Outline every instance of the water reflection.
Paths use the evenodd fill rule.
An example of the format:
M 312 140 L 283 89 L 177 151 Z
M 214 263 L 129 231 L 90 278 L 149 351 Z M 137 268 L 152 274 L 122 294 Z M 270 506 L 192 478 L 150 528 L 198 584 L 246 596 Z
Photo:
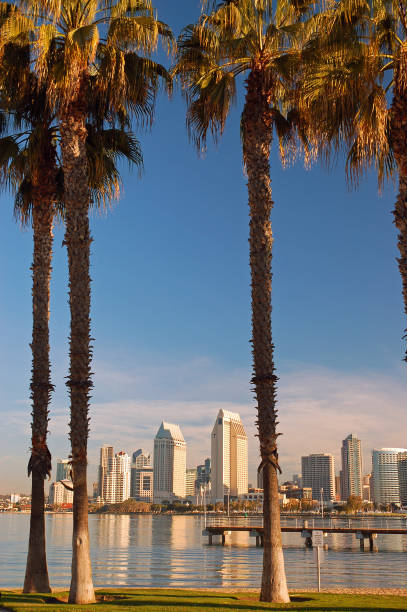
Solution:
M 207 538 L 200 535 L 205 523 L 201 516 L 115 515 L 90 515 L 89 520 L 94 581 L 96 586 L 229 587 L 254 587 L 260 584 L 262 561 L 262 549 L 256 548 L 254 539 L 247 533 L 232 532 L 226 539 L 226 545 L 207 546 Z M 404 587 L 407 579 L 405 556 L 407 549 L 407 537 L 403 535 L 379 536 L 375 542 L 379 549 L 379 553 L 371 553 L 366 542 L 366 551 L 361 551 L 354 534 L 329 534 L 326 539 L 328 546 L 322 566 L 322 586 L 377 587 Z M 0 586 L 21 587 L 24 576 L 30 515 L 0 514 Z M 67 587 L 69 583 L 71 556 L 72 516 L 56 514 L 46 516 L 48 557 L 51 582 L 54 587 Z M 305 548 L 301 533 L 283 533 L 283 540 L 287 577 L 289 587 L 305 588 L 316 586 L 316 571 L 313 551 Z M 405 529 L 405 521 L 393 521 L 387 526 Z M 373 518 L 371 527 L 386 526 L 380 518 L 376 523 Z M 347 526 L 347 519 L 342 520 L 343 526 Z

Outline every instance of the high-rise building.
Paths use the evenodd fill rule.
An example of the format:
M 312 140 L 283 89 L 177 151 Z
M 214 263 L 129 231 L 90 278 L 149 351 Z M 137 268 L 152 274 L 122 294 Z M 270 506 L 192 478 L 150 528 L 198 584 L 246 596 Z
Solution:
M 377 504 L 387 504 L 391 503 L 400 504 L 399 476 L 398 475 L 398 455 L 407 452 L 407 449 L 401 448 L 384 448 L 372 450 L 372 455 L 373 500 Z
M 150 467 L 151 465 L 151 454 L 147 451 L 143 449 L 138 449 L 133 453 L 132 460 L 132 465 L 136 468 Z
M 189 468 L 191 469 L 186 469 L 186 496 L 194 496 L 196 492 L 197 470 L 196 468 Z
M 130 496 L 138 501 L 153 502 L 153 469 L 151 466 L 137 467 L 134 463 L 131 468 L 131 487 Z
M 335 475 L 335 498 L 338 502 L 341 498 L 340 498 L 342 487 L 342 472 L 341 470 L 339 475 Z
M 178 425 L 162 422 L 154 440 L 154 501 L 159 503 L 165 500 L 172 500 L 175 498 L 184 498 L 186 493 L 186 442 Z
M 108 471 L 114 456 L 113 446 L 109 445 L 103 445 L 100 450 L 100 459 L 98 471 L 98 494 L 104 501 L 106 498 L 106 489 L 107 479 L 106 481 Z
M 350 434 L 342 441 L 341 456 L 342 460 L 341 481 L 341 499 L 345 502 L 351 494 L 362 498 L 362 465 L 361 442 L 354 434 Z
M 362 499 L 365 501 L 371 501 L 372 497 L 371 492 L 372 483 L 371 482 L 371 474 L 367 474 L 362 477 Z
M 104 501 L 107 503 L 119 503 L 127 500 L 130 496 L 130 458 L 127 453 L 121 451 L 115 455 L 109 462 L 108 470 L 105 479 L 106 483 Z
M 73 491 L 69 489 L 72 487 L 72 481 L 67 479 L 63 479 L 63 481 L 53 482 L 50 487 L 48 502 L 50 504 L 54 504 L 58 505 L 65 504 L 73 504 Z M 66 488 L 63 483 L 65 483 L 69 488 Z
M 97 499 L 99 494 L 99 484 L 97 481 L 92 483 L 92 497 L 93 499 Z
M 68 480 L 72 480 L 71 477 L 71 463 L 69 459 L 64 460 L 60 459 L 57 459 L 56 480 L 57 481 Z
M 303 487 L 312 487 L 312 499 L 319 501 L 321 498 L 326 502 L 335 500 L 335 475 L 334 458 L 332 454 L 326 453 L 319 453 L 302 457 L 302 481 Z
M 211 492 L 213 501 L 224 501 L 226 496 L 236 497 L 248 493 L 248 455 L 247 436 L 240 418 L 239 414 L 221 409 L 218 414 L 212 431 L 211 442 Z
M 399 486 L 400 502 L 403 507 L 407 506 L 407 451 L 398 453 L 398 472 Z
M 196 486 L 197 490 L 206 487 L 209 483 L 211 479 L 211 462 L 210 458 L 206 458 L 203 464 L 198 465 L 197 468 Z

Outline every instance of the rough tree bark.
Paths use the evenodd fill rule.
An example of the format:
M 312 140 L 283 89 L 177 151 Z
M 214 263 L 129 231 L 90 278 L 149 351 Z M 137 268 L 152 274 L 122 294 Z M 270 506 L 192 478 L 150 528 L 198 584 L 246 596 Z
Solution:
M 47 446 L 47 433 L 50 397 L 53 389 L 50 376 L 49 334 L 50 286 L 53 235 L 52 230 L 55 194 L 55 152 L 51 143 L 44 153 L 44 161 L 38 169 L 37 175 L 32 177 L 33 189 L 33 236 L 32 293 L 33 305 L 32 360 L 31 396 L 32 402 L 32 446 L 28 469 L 28 474 L 32 473 L 32 495 L 28 552 L 23 592 L 51 592 L 47 567 L 44 504 L 44 479 L 51 473 L 51 456 Z
M 398 230 L 398 245 L 400 256 L 398 259 L 398 263 L 402 281 L 402 292 L 404 303 L 404 311 L 407 316 L 407 50 L 402 50 L 399 65 L 395 73 L 395 81 L 391 112 L 392 112 L 391 135 L 392 145 L 398 168 L 399 180 L 399 189 L 394 211 L 393 210 L 395 224 Z M 407 348 L 404 355 L 404 361 L 407 361 Z M 407 330 L 406 328 L 404 339 L 407 339 Z
M 254 374 L 252 380 L 257 401 L 258 418 L 257 422 L 260 442 L 261 463 L 259 469 L 263 475 L 264 501 L 263 505 L 264 525 L 264 544 L 262 582 L 260 600 L 267 602 L 285 603 L 290 601 L 286 581 L 281 533 L 277 475 L 278 463 L 277 442 L 276 377 L 273 356 L 273 346 L 271 332 L 271 286 L 272 234 L 270 216 L 273 203 L 271 197 L 269 156 L 272 137 L 272 112 L 270 108 L 270 95 L 265 87 L 262 69 L 258 66 L 253 68 L 247 80 L 247 90 L 243 115 L 243 155 L 247 172 L 250 214 L 250 250 L 252 317 L 252 346 Z
M 66 211 L 66 225 L 65 242 L 68 254 L 69 280 L 69 298 L 71 319 L 70 338 L 70 368 L 67 384 L 69 388 L 71 405 L 70 436 L 72 453 L 73 507 L 72 574 L 69 598 L 70 603 L 84 604 L 95 602 L 95 597 L 92 577 L 88 525 L 87 456 L 87 443 L 89 431 L 89 393 L 92 386 L 91 375 L 91 363 L 92 353 L 90 333 L 90 278 L 89 269 L 91 240 L 88 215 L 89 203 L 88 172 L 87 168 L 85 110 L 84 105 L 77 101 L 67 107 L 60 121 L 61 144 L 64 172 L 64 195 Z

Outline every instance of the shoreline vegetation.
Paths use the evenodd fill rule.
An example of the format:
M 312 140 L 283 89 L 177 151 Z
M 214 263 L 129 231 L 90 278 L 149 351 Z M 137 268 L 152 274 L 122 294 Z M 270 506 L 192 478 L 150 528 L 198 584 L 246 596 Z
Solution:
M 136 589 L 96 589 L 96 604 L 84 605 L 71 605 L 67 602 L 69 593 L 65 590 L 48 594 L 24 594 L 19 590 L 1 591 L 0 609 L 18 612 L 37 611 L 58 612 L 62 609 L 68 612 L 72 610 L 97 610 L 101 612 L 119 611 L 123 612 L 133 610 L 137 607 L 138 612 L 145 612 L 153 610 L 167 611 L 172 610 L 188 610 L 192 608 L 197 612 L 220 612 L 232 610 L 259 610 L 266 609 L 281 610 L 300 609 L 305 610 L 360 611 L 380 610 L 384 612 L 392 612 L 406 609 L 407 589 L 381 589 L 379 593 L 363 589 L 333 589 L 317 593 L 311 589 L 290 591 L 291 603 L 279 604 L 266 603 L 258 601 L 258 589 L 240 589 L 236 591 L 226 591 L 222 589 L 205 589 L 195 590 L 159 588 L 140 588 Z
M 202 506 L 188 506 L 175 504 L 175 505 L 164 506 L 131 500 L 127 500 L 126 502 L 89 507 L 89 514 L 139 514 L 196 516 L 196 515 L 221 516 L 226 517 L 228 513 L 224 510 L 215 510 L 208 504 L 206 512 Z M 344 518 L 361 520 L 366 519 L 378 518 L 395 519 L 407 519 L 407 513 L 375 512 L 349 513 L 343 511 L 333 513 L 325 512 L 324 517 L 326 519 Z M 281 517 L 286 518 L 299 518 L 314 519 L 321 518 L 320 513 L 304 511 L 302 512 L 291 511 L 287 512 L 281 511 Z M 241 511 L 230 510 L 230 518 L 240 518 L 257 517 L 262 516 L 262 513 L 251 510 Z M 46 508 L 45 513 L 48 514 L 72 514 L 72 509 L 70 508 L 56 506 L 52 508 Z M 30 514 L 30 509 L 24 509 L 12 508 L 10 509 L 2 509 L 0 513 L 26 514 Z

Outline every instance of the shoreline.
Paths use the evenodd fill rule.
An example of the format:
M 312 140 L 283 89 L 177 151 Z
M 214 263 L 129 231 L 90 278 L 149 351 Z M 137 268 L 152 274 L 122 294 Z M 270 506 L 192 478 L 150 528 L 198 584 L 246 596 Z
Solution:
M 180 586 L 174 587 L 170 587 L 166 586 L 162 587 L 158 586 L 138 587 L 95 587 L 95 592 L 106 591 L 112 591 L 117 592 L 163 590 L 163 591 L 200 592 L 218 592 L 227 594 L 240 593 L 253 593 L 260 592 L 260 585 L 258 588 L 250 587 L 238 587 L 232 590 L 228 587 L 195 587 L 190 585 L 184 587 Z M 407 588 L 381 588 L 335 587 L 333 588 L 321 588 L 321 593 L 332 594 L 373 595 L 387 595 L 407 597 Z M 289 594 L 306 593 L 318 593 L 317 588 L 297 588 L 289 589 Z M 22 588 L 14 588 L 0 587 L 0 594 L 3 592 L 22 593 Z M 51 593 L 59 593 L 68 592 L 69 588 L 57 587 L 59 588 L 52 589 Z

